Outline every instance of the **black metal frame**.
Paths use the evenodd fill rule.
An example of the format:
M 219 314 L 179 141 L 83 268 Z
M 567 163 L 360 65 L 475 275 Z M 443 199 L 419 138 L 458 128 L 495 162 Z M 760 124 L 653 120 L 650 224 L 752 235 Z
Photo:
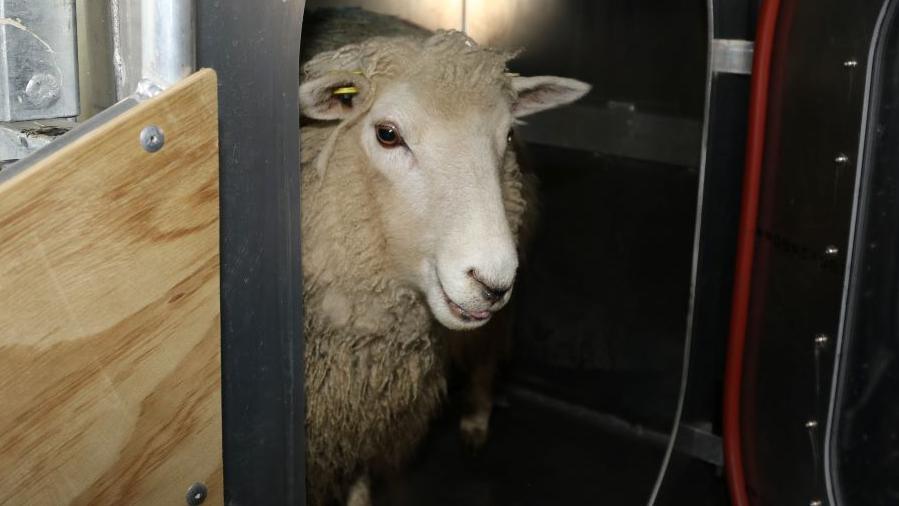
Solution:
M 198 4 L 198 66 L 214 68 L 218 74 L 220 150 L 223 437 L 225 503 L 231 505 L 305 504 L 304 459 L 304 398 L 300 232 L 299 125 L 298 92 L 300 34 L 304 2 L 300 0 L 257 2 L 242 0 L 201 0 Z

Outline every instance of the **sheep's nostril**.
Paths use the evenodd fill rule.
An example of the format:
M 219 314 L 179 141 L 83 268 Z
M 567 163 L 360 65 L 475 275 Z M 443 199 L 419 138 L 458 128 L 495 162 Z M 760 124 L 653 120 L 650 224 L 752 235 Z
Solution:
M 494 303 L 502 299 L 505 294 L 509 291 L 510 287 L 494 287 L 487 283 L 479 277 L 478 272 L 474 269 L 468 270 L 468 275 L 479 284 L 482 290 L 481 293 L 483 298 L 489 302 Z
M 497 289 L 489 288 L 485 285 L 482 291 L 482 295 L 488 302 L 494 303 L 502 299 L 504 295 L 508 292 L 508 289 Z

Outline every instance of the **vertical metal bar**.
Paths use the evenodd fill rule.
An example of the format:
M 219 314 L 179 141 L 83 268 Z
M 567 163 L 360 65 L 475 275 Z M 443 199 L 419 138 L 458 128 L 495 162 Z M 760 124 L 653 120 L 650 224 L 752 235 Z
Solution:
M 683 371 L 676 426 L 672 431 L 672 452 L 667 453 L 655 487 L 651 504 L 681 504 L 680 485 L 686 474 L 697 472 L 686 455 L 681 455 L 680 448 L 692 425 L 699 423 L 710 423 L 713 434 L 719 434 L 719 387 L 723 375 L 725 350 L 722 336 L 726 334 L 729 322 L 730 298 L 736 246 L 736 228 L 738 221 L 742 173 L 733 170 L 744 162 L 745 140 L 749 91 L 749 80 L 745 74 L 716 74 L 713 68 L 707 68 L 706 99 L 694 240 L 694 255 L 692 268 L 691 293 Z M 751 39 L 758 5 L 755 0 L 709 0 L 707 42 L 717 39 Z
M 648 506 L 656 505 L 677 441 L 687 392 L 693 335 L 696 297 L 696 283 L 698 270 L 702 224 L 704 187 L 707 159 L 714 66 L 713 58 L 715 31 L 715 12 L 713 0 L 706 0 L 706 18 L 707 60 L 705 99 L 703 117 L 702 144 L 700 150 L 699 176 L 697 184 L 697 198 L 696 219 L 694 225 L 694 233 L 690 288 L 680 386 L 676 411 L 665 453 L 662 460 L 659 471 L 647 502 Z
M 190 74 L 196 68 L 195 47 L 195 5 L 193 0 L 141 0 L 141 37 L 142 41 L 141 64 L 141 78 L 149 80 L 163 88 L 174 83 Z
M 198 65 L 215 69 L 219 77 L 222 324 L 223 428 L 225 495 L 227 505 L 295 505 L 304 503 L 304 386 L 300 242 L 299 115 L 298 95 L 300 35 L 304 0 L 253 2 L 242 0 L 198 0 Z
M 133 94 L 136 89 L 141 77 L 141 18 L 140 13 L 142 0 L 109 0 L 109 10 L 111 29 L 111 37 L 113 50 L 110 56 L 115 78 L 116 93 L 117 99 L 121 100 Z
M 111 16 L 108 2 L 99 2 L 95 0 L 76 0 L 76 24 L 80 113 L 77 121 L 82 122 L 112 105 L 116 102 L 115 77 L 112 58 L 113 45 Z
M 462 0 L 461 13 L 460 30 L 464 33 L 468 34 L 467 6 L 467 0 Z

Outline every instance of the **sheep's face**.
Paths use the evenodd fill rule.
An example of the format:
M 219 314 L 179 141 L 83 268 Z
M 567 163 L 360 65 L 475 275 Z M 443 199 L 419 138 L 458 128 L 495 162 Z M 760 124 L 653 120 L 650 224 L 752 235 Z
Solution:
M 472 329 L 484 324 L 509 301 L 518 265 L 516 248 L 503 199 L 503 167 L 513 155 L 509 142 L 515 118 L 572 101 L 586 93 L 590 86 L 573 80 L 553 77 L 514 78 L 503 73 L 472 85 L 470 78 L 447 79 L 445 71 L 427 66 L 437 63 L 418 54 L 411 71 L 371 82 L 358 74 L 345 73 L 304 83 L 300 93 L 305 115 L 327 119 L 344 117 L 353 121 L 344 135 L 358 145 L 372 176 L 371 187 L 387 237 L 387 243 L 397 276 L 422 291 L 435 318 L 446 327 L 457 330 Z M 350 101 L 331 99 L 328 94 L 351 83 L 360 93 Z
M 382 184 L 377 185 L 383 218 L 399 270 L 423 292 L 434 315 L 445 326 L 455 329 L 474 328 L 484 323 L 508 301 L 518 265 L 516 250 L 503 202 L 500 171 L 505 156 L 513 117 L 498 91 L 494 106 L 481 109 L 461 107 L 452 114 L 441 114 L 428 100 L 429 90 L 420 91 L 413 82 L 394 82 L 384 88 L 355 132 L 372 169 L 381 176 Z

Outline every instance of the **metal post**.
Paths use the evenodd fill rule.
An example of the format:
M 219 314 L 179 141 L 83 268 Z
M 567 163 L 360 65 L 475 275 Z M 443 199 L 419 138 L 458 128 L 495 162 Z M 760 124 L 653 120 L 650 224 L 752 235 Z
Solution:
M 138 93 L 152 95 L 192 73 L 196 67 L 195 5 L 192 0 L 141 0 L 141 71 L 142 83 L 138 85 Z

